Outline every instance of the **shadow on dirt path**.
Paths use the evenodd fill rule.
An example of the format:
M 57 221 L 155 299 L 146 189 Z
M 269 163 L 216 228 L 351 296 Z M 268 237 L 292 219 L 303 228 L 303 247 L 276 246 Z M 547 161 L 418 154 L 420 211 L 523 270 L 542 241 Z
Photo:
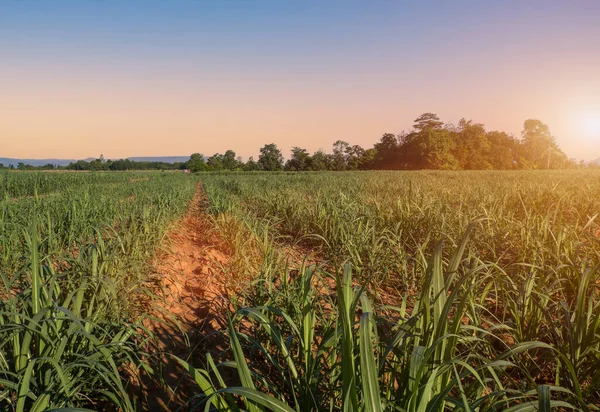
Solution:
M 240 257 L 234 254 L 237 248 L 228 244 L 221 235 L 222 228 L 205 213 L 206 198 L 201 182 L 186 214 L 167 234 L 162 250 L 155 258 L 152 277 L 158 298 L 154 303 L 154 316 L 157 320 L 147 322 L 146 326 L 157 338 L 157 353 L 153 353 L 154 374 L 142 376 L 140 411 L 186 411 L 185 403 L 199 393 L 198 385 L 170 354 L 185 360 L 191 359 L 194 366 L 201 366 L 208 351 L 217 360 L 229 347 L 229 339 L 226 333 L 228 317 L 232 312 L 234 306 L 231 301 L 238 291 L 233 290 L 240 281 L 236 260 Z M 302 265 L 315 265 L 323 261 L 312 250 L 300 247 L 296 244 L 275 245 L 273 262 L 278 262 L 277 270 L 293 276 Z M 265 251 L 248 244 L 246 252 L 253 254 L 249 259 L 263 260 Z M 237 380 L 237 373 L 233 370 L 225 369 L 220 371 L 228 382 Z M 329 293 L 335 290 L 335 284 L 330 283 L 323 293 Z M 248 231 L 243 235 L 250 237 L 254 235 Z
M 155 304 L 155 316 L 158 320 L 149 322 L 146 326 L 157 336 L 157 352 L 154 373 L 157 377 L 143 376 L 143 389 L 141 409 L 149 411 L 175 411 L 197 393 L 198 389 L 189 376 L 169 353 L 186 360 L 194 354 L 204 353 L 206 348 L 217 351 L 224 349 L 227 338 L 219 332 L 227 328 L 227 316 L 230 310 L 228 295 L 223 285 L 221 268 L 226 264 L 228 257 L 223 251 L 222 243 L 212 228 L 209 220 L 202 210 L 206 199 L 200 183 L 194 198 L 186 214 L 167 235 L 163 250 L 157 254 L 154 264 L 154 278 L 159 297 Z

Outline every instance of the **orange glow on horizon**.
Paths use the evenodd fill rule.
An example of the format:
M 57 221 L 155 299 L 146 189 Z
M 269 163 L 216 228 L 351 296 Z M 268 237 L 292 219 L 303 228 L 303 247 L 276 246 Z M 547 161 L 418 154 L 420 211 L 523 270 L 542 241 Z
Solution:
M 273 19 L 243 1 L 230 10 L 220 5 L 214 18 L 200 3 L 176 2 L 163 10 L 125 5 L 121 21 L 97 12 L 113 4 L 78 2 L 79 13 L 69 14 L 75 6 L 40 5 L 40 10 L 13 4 L 24 9 L 0 26 L 0 36 L 14 40 L 0 46 L 0 157 L 31 158 L 82 158 L 104 156 L 111 159 L 134 156 L 188 156 L 196 151 L 208 156 L 231 149 L 244 158 L 257 157 L 260 146 L 274 141 L 287 157 L 292 146 L 330 151 L 336 139 L 370 148 L 384 134 L 410 130 L 414 119 L 424 112 L 437 113 L 443 122 L 456 123 L 463 117 L 485 125 L 487 130 L 500 130 L 519 137 L 525 120 L 532 117 L 548 124 L 560 147 L 570 157 L 588 160 L 599 157 L 600 59 L 591 49 L 600 33 L 593 11 L 558 4 L 541 10 L 507 2 L 490 6 L 424 5 L 404 6 L 399 3 L 359 5 L 329 4 L 315 8 L 278 2 L 260 7 L 276 9 L 280 19 Z M 38 12 L 39 27 L 31 31 L 28 17 Z M 422 30 L 431 15 L 444 23 Z M 231 14 L 238 13 L 240 25 L 227 26 Z M 568 13 L 570 26 L 560 25 Z M 315 25 L 313 30 L 298 9 Z M 52 11 L 57 21 L 46 17 Z M 565 27 L 558 36 L 556 27 Z

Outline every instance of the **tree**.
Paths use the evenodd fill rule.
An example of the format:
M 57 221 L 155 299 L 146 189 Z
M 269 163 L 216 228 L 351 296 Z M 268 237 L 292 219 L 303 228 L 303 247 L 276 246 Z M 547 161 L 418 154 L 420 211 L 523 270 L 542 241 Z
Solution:
M 109 167 L 110 170 L 129 170 L 133 168 L 132 162 L 128 159 L 120 159 L 112 162 Z
M 397 165 L 397 158 L 399 146 L 395 135 L 391 133 L 384 133 L 379 142 L 374 145 L 376 151 L 375 160 L 375 167 L 379 169 L 395 169 Z
M 67 167 L 68 170 L 90 170 L 90 163 L 87 163 L 89 162 L 82 160 L 80 160 L 76 162 L 71 162 Z
M 331 166 L 331 156 L 327 154 L 322 150 L 317 150 L 319 151 L 314 152 L 312 158 L 311 170 L 317 171 L 321 171 L 330 170 Z
M 193 153 L 187 163 L 187 167 L 190 171 L 190 172 L 194 173 L 205 170 L 207 169 L 207 165 L 202 154 L 198 153 Z
M 444 129 L 425 129 L 419 133 L 418 145 L 420 152 L 420 168 L 430 169 L 455 170 L 459 168 L 459 164 L 452 152 L 455 146 L 455 143 L 449 131 Z
M 455 146 L 454 155 L 461 169 L 470 170 L 491 169 L 492 165 L 489 160 L 491 145 L 489 141 L 483 124 L 475 123 L 469 120 L 462 118 L 459 123 L 454 134 L 456 142 Z
M 406 136 L 406 144 L 410 145 L 411 152 L 409 166 L 418 169 L 446 169 L 453 170 L 459 168 L 458 162 L 452 153 L 455 147 L 455 142 L 449 130 L 443 127 L 443 123 L 436 114 L 430 113 L 425 113 L 414 120 L 414 132 Z
M 490 161 L 493 169 L 502 170 L 513 169 L 518 167 L 518 148 L 519 142 L 513 137 L 504 132 L 496 131 L 491 131 L 487 133 L 488 142 L 490 143 Z
M 234 170 L 238 168 L 239 167 L 239 163 L 236 159 L 236 153 L 232 150 L 227 150 L 223 156 L 222 157 L 222 168 L 225 169 L 230 170 Z
M 346 142 L 341 140 L 337 140 L 333 145 L 332 162 L 332 166 L 334 170 L 346 170 L 346 153 L 350 145 Z
M 260 149 L 260 153 L 259 157 L 258 162 L 262 170 L 269 171 L 275 171 L 283 169 L 283 157 L 281 152 L 278 148 L 275 143 L 267 144 Z
M 431 113 L 424 113 L 414 120 L 413 128 L 418 132 L 423 132 L 427 130 L 439 130 L 443 128 L 443 123 L 440 119 L 437 114 Z
M 359 169 L 362 170 L 369 170 L 374 168 L 374 165 L 377 152 L 375 148 L 369 148 L 371 149 L 364 150 L 359 162 Z
M 415 169 L 419 168 L 422 162 L 420 150 L 418 143 L 419 143 L 419 134 L 415 131 L 408 133 L 404 131 L 397 136 L 398 147 L 395 162 L 396 169 Z
M 558 168 L 564 166 L 568 161 L 567 157 L 559 148 L 551 134 L 548 126 L 537 119 L 529 119 L 524 122 L 524 128 L 522 132 L 522 153 L 530 168 L 537 169 L 543 169 Z
M 95 171 L 104 170 L 106 165 L 105 164 L 103 155 L 101 155 L 101 157 L 96 159 L 89 162 L 89 170 Z
M 255 162 L 252 156 L 251 156 L 243 167 L 244 170 L 247 171 L 255 171 L 260 170 L 260 167 L 256 161 Z
M 222 170 L 223 168 L 223 155 L 219 153 L 215 153 L 214 155 L 208 158 L 207 162 L 207 166 L 208 166 L 210 170 Z
M 311 157 L 307 150 L 297 147 L 293 147 L 291 151 L 291 158 L 286 162 L 285 167 L 286 170 L 296 171 L 300 171 L 309 170 L 311 165 Z
M 367 160 L 364 158 L 365 154 L 365 150 L 361 146 L 357 145 L 349 146 L 345 149 L 346 157 L 346 168 L 349 170 L 356 170 L 362 167 L 363 163 Z

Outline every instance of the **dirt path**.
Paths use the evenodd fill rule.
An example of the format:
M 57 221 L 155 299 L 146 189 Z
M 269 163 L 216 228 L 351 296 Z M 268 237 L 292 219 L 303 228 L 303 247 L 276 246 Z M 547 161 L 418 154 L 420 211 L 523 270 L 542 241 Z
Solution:
M 175 411 L 198 393 L 198 388 L 189 375 L 169 354 L 175 355 L 185 360 L 191 359 L 194 365 L 202 364 L 203 355 L 210 351 L 214 359 L 228 347 L 229 341 L 227 335 L 222 333 L 227 327 L 227 320 L 232 308 L 229 290 L 225 285 L 234 286 L 241 280 L 233 277 L 231 271 L 236 271 L 235 256 L 229 254 L 232 250 L 203 209 L 206 199 L 200 183 L 186 214 L 169 232 L 163 246 L 162 252 L 157 254 L 153 267 L 157 293 L 159 298 L 155 303 L 155 316 L 162 321 L 148 322 L 146 326 L 157 336 L 157 346 L 159 353 L 155 355 L 154 375 L 143 378 L 141 411 Z M 310 251 L 294 245 L 281 246 L 277 247 L 284 267 L 288 267 L 287 262 L 298 268 L 304 262 L 308 264 L 317 262 Z M 335 290 L 335 285 L 331 284 L 328 291 Z M 162 381 L 156 380 L 157 375 Z
M 156 317 L 163 322 L 149 322 L 148 326 L 158 338 L 158 345 L 162 359 L 155 372 L 164 379 L 162 383 L 155 381 L 145 383 L 143 410 L 158 411 L 174 411 L 198 391 L 187 374 L 168 354 L 173 354 L 183 359 L 188 359 L 191 355 L 203 353 L 209 341 L 211 347 L 220 347 L 223 339 L 219 331 L 225 329 L 229 303 L 226 292 L 219 279 L 223 276 L 218 274 L 228 258 L 222 251 L 222 243 L 215 233 L 202 209 L 204 201 L 201 184 L 186 214 L 168 234 L 163 251 L 157 255 L 154 265 L 156 284 L 162 298 L 157 301 Z

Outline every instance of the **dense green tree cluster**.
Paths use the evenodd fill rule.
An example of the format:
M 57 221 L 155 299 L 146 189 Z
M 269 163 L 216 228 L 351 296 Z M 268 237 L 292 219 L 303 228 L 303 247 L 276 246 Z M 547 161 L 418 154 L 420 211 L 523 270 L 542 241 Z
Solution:
M 538 120 L 530 119 L 525 122 L 521 138 L 516 138 L 502 131 L 486 131 L 484 125 L 462 118 L 457 125 L 446 124 L 434 113 L 425 113 L 415 119 L 412 131 L 398 134 L 385 133 L 373 148 L 367 149 L 339 140 L 334 143 L 331 155 L 318 150 L 312 156 L 303 148 L 293 147 L 290 158 L 285 165 L 286 170 L 359 170 L 363 169 L 408 170 L 428 169 L 445 170 L 527 169 L 556 169 L 585 166 L 568 157 L 560 150 L 547 125 Z
M 483 125 L 463 118 L 455 125 L 444 124 L 436 114 L 426 113 L 416 118 L 411 132 L 396 135 L 384 134 L 379 142 L 375 144 L 376 154 L 373 169 L 437 169 L 460 170 L 503 169 L 558 169 L 578 166 L 576 162 L 567 158 L 551 135 L 547 125 L 538 120 L 532 119 L 525 121 L 521 138 L 516 138 L 500 131 L 486 131 Z
M 296 171 L 306 170 L 311 171 L 342 170 L 362 170 L 371 169 L 374 164 L 375 153 L 375 149 L 370 149 L 366 150 L 358 145 L 351 145 L 344 141 L 338 140 L 333 145 L 332 153 L 328 154 L 321 150 L 316 151 L 312 156 L 304 149 L 297 147 L 292 148 L 291 158 L 285 164 L 285 170 Z
M 426 113 L 416 119 L 411 132 L 396 136 L 389 134 L 383 136 L 380 143 L 374 145 L 378 151 L 378 157 L 375 168 L 394 169 L 438 169 L 461 170 L 496 169 L 555 169 L 575 166 L 560 149 L 551 135 L 547 126 L 540 121 L 531 119 L 525 121 L 521 139 L 516 138 L 499 131 L 486 131 L 483 125 L 462 118 L 457 125 L 445 125 L 436 114 Z

